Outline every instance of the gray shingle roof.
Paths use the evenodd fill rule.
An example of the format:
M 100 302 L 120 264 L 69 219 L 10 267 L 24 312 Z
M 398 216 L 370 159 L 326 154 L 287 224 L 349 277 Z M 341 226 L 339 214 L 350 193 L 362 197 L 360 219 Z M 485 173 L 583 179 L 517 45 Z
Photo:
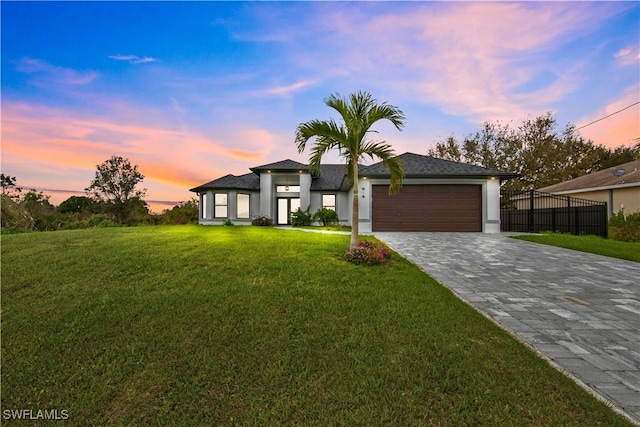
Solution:
M 464 163 L 457 162 L 411 153 L 405 153 L 398 156 L 401 160 L 404 166 L 405 178 L 426 178 L 430 177 L 445 178 L 457 177 L 480 178 L 490 177 L 511 178 L 516 177 L 517 174 Z M 358 174 L 362 176 L 384 178 L 390 177 L 389 169 L 380 162 L 372 165 L 361 167 Z
M 241 176 L 237 176 L 230 174 L 191 189 L 192 192 L 198 192 L 209 189 L 233 189 L 255 191 L 260 191 L 260 181 L 259 176 L 253 173 L 249 173 Z
M 255 173 L 258 173 L 263 170 L 282 171 L 291 171 L 308 170 L 308 165 L 303 164 L 289 159 L 269 164 L 251 168 L 249 169 Z
M 321 165 L 319 177 L 313 177 L 311 185 L 311 191 L 348 191 L 351 185 L 346 176 L 346 165 L 342 164 L 329 164 L 325 165 Z
M 517 174 L 486 168 L 479 166 L 440 159 L 412 153 L 406 153 L 398 156 L 404 164 L 405 178 L 427 178 L 432 177 L 443 178 L 460 177 L 475 178 L 498 177 L 503 179 L 516 177 Z M 210 189 L 233 189 L 253 191 L 260 191 L 260 172 L 266 170 L 288 172 L 308 171 L 307 165 L 288 159 L 282 161 L 256 167 L 250 168 L 253 173 L 237 176 L 230 174 L 194 188 L 189 191 L 198 192 Z M 320 175 L 312 178 L 311 191 L 348 191 L 352 185 L 346 177 L 346 164 L 326 164 L 321 166 Z M 359 170 L 360 176 L 383 178 L 390 178 L 390 171 L 380 162 L 369 166 L 360 165 Z

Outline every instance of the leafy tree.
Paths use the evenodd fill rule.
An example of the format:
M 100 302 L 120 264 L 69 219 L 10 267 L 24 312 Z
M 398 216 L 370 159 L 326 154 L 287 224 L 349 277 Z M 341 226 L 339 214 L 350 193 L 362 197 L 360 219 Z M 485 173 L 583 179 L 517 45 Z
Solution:
M 356 247 L 358 243 L 359 227 L 359 206 L 358 163 L 361 159 L 368 157 L 372 159 L 379 158 L 391 171 L 390 193 L 398 192 L 404 177 L 403 166 L 390 145 L 383 141 L 376 141 L 369 139 L 369 133 L 376 132 L 370 128 L 377 122 L 384 119 L 388 120 L 399 130 L 403 129 L 405 118 L 404 113 L 397 107 L 384 103 L 379 104 L 368 92 L 358 91 L 347 97 L 341 97 L 337 94 L 333 94 L 324 100 L 325 104 L 339 113 L 343 121 L 339 123 L 332 119 L 323 121 L 313 120 L 301 124 L 297 127 L 295 140 L 299 153 L 304 152 L 308 140 L 315 137 L 315 144 L 311 150 L 309 163 L 310 173 L 319 173 L 322 156 L 335 148 L 346 161 L 347 176 L 353 183 L 352 233 L 349 247 Z
M 180 224 L 197 223 L 199 215 L 198 206 L 198 201 L 194 198 L 184 202 L 177 206 L 174 206 L 171 210 L 165 209 L 163 212 L 163 222 L 169 224 Z
M 597 169 L 601 170 L 619 165 L 625 163 L 630 162 L 636 159 L 640 159 L 640 143 L 633 147 L 622 146 L 612 149 L 602 146 L 596 147 L 598 162 Z
M 72 196 L 60 203 L 60 204 L 57 208 L 58 212 L 63 213 L 87 213 L 91 214 L 99 212 L 99 206 L 93 198 L 82 196 Z
M 20 203 L 33 219 L 34 221 L 34 229 L 41 231 L 46 231 L 55 230 L 58 228 L 57 219 L 55 213 L 55 208 L 49 201 L 50 197 L 42 192 L 36 192 L 35 190 L 31 190 L 24 195 Z
M 518 190 L 540 188 L 590 173 L 602 169 L 606 158 L 618 160 L 628 158 L 629 150 L 621 149 L 615 154 L 603 146 L 597 147 L 591 140 L 585 140 L 571 124 L 566 125 L 564 129 L 558 130 L 556 120 L 551 113 L 532 119 L 525 120 L 516 128 L 496 122 L 485 122 L 480 130 L 468 135 L 460 143 L 452 136 L 443 141 L 437 143 L 435 147 L 427 151 L 429 155 L 455 161 L 459 161 L 521 174 L 521 178 L 507 181 L 504 188 Z
M 1 190 L 3 195 L 10 195 L 8 196 L 15 199 L 19 197 L 19 193 L 23 190 L 21 188 L 17 187 L 16 182 L 17 178 L 9 176 L 10 175 L 0 174 L 0 180 Z
M 132 166 L 128 160 L 119 156 L 113 156 L 101 164 L 97 166 L 97 170 L 94 178 L 90 186 L 85 189 L 86 193 L 92 196 L 96 201 L 104 203 L 112 214 L 114 214 L 116 221 L 121 223 L 130 219 L 132 214 L 139 214 L 141 211 L 140 201 L 144 205 L 142 199 L 146 193 L 146 189 L 139 190 L 135 187 L 145 178 L 138 170 L 138 165 Z
M 0 225 L 2 229 L 2 233 L 25 231 L 32 230 L 34 226 L 34 220 L 28 211 L 22 205 L 18 203 L 6 194 L 0 194 Z

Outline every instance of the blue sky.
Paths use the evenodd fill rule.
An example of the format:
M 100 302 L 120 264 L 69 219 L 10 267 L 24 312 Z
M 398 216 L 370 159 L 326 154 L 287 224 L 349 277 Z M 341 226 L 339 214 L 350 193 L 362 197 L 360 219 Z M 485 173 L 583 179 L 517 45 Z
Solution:
M 485 120 L 516 124 L 551 110 L 560 124 L 584 125 L 638 102 L 640 89 L 640 6 L 639 2 L 77 2 L 2 2 L 1 6 L 2 30 L 2 170 L 27 188 L 81 191 L 91 183 L 97 165 L 113 155 L 127 157 L 142 170 L 149 201 L 182 201 L 194 196 L 187 189 L 224 175 L 247 173 L 249 167 L 289 158 L 306 163 L 309 154 L 297 154 L 293 137 L 297 124 L 312 119 L 338 118 L 322 101 L 331 93 L 347 94 L 362 88 L 378 99 L 400 107 L 408 118 L 402 133 L 382 122 L 376 129 L 398 151 L 425 154 L 434 143 L 451 135 L 461 137 L 478 129 Z M 606 146 L 631 145 L 640 135 L 640 107 L 636 105 L 581 130 L 582 135 Z M 45 191 L 56 205 L 74 193 Z M 168 207 L 154 202 L 155 210 Z

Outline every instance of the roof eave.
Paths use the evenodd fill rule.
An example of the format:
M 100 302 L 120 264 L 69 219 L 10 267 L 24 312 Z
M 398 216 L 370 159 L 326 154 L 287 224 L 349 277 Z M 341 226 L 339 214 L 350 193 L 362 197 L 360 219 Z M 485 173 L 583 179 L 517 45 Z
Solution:
M 521 175 L 515 174 L 510 174 L 500 173 L 498 174 L 418 174 L 406 175 L 404 178 L 405 181 L 409 179 L 458 179 L 462 178 L 467 179 L 483 179 L 500 178 L 500 180 L 505 180 L 519 177 Z M 390 174 L 360 174 L 358 178 L 377 179 L 389 179 L 391 178 Z

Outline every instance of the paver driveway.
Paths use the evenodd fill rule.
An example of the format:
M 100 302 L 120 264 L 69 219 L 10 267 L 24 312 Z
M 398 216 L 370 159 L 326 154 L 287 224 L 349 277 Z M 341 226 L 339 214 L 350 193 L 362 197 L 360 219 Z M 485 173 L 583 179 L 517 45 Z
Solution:
M 383 241 L 396 251 L 419 266 L 466 301 L 531 345 L 555 364 L 614 405 L 640 425 L 640 263 L 616 259 L 512 239 L 503 234 L 461 233 L 375 233 L 376 237 Z

